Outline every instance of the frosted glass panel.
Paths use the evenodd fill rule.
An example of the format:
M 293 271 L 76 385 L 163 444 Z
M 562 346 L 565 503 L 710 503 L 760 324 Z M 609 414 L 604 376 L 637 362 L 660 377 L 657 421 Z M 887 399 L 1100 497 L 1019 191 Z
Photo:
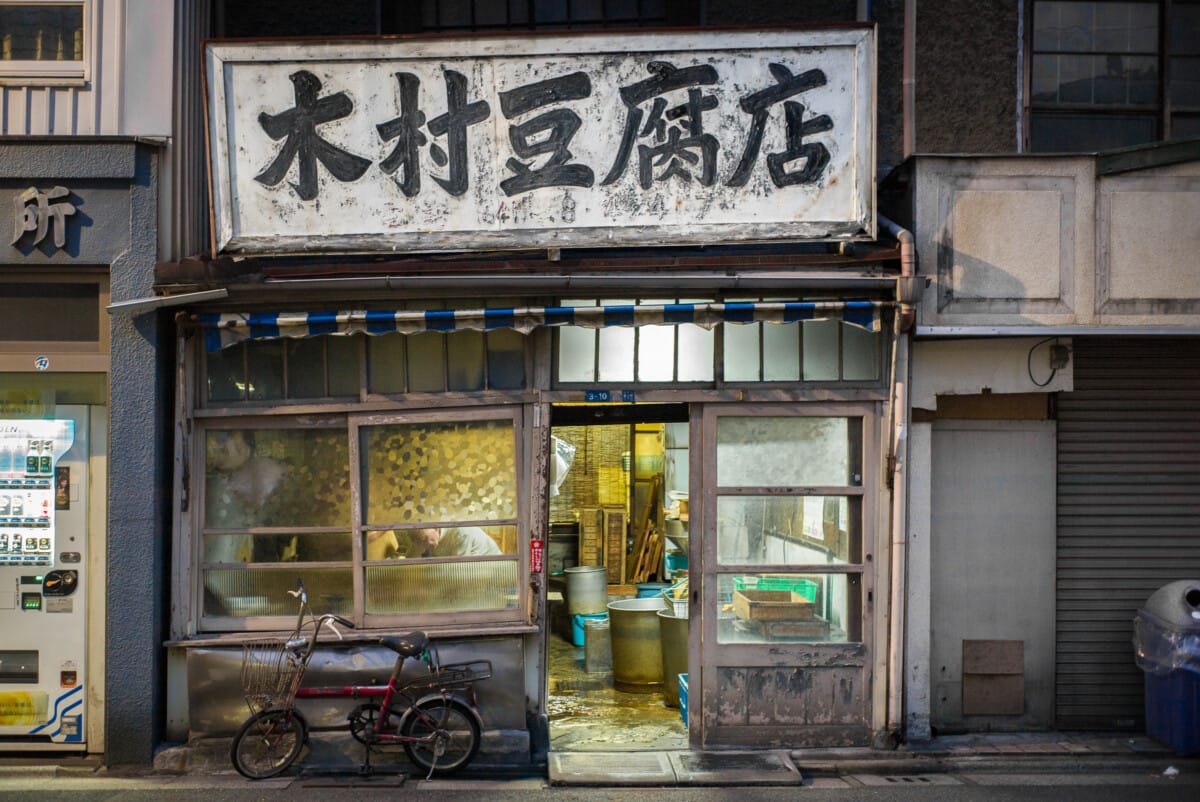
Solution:
M 515 608 L 518 603 L 518 571 L 516 561 L 507 561 L 445 563 L 439 564 L 423 563 L 366 567 L 366 613 L 371 614 L 429 613 Z
M 868 331 L 859 327 L 842 323 L 843 345 L 843 380 L 873 380 L 879 378 L 880 368 L 880 348 L 881 334 Z
M 329 379 L 329 392 L 331 396 L 358 396 L 360 385 L 360 350 L 361 335 L 325 337 L 327 366 Z
M 389 334 L 368 338 L 368 350 L 370 391 L 378 393 L 403 393 L 405 389 L 405 335 Z
M 860 420 L 836 417 L 719 417 L 717 424 L 717 481 L 721 487 L 796 487 L 857 485 L 861 483 Z
M 838 332 L 842 322 L 834 320 L 803 321 L 803 379 L 808 380 L 838 380 Z
M 595 377 L 596 331 L 569 326 L 558 329 L 559 354 L 558 375 L 561 382 L 594 382 Z
M 484 369 L 483 360 L 484 354 L 483 333 L 479 331 L 459 331 L 447 335 L 448 389 L 452 391 L 477 391 L 484 389 Z
M 444 335 L 435 333 L 420 333 L 406 336 L 409 374 L 409 392 L 439 392 L 445 390 L 445 364 L 443 354 Z
M 276 341 L 252 341 L 247 343 L 248 389 L 249 400 L 270 400 L 283 398 L 283 366 L 284 352 L 282 342 Z
M 612 327 L 599 330 L 599 381 L 632 381 L 634 377 L 634 349 L 635 333 L 633 328 Z
M 295 589 L 298 578 L 302 579 L 308 594 L 310 604 L 315 610 L 349 616 L 354 615 L 352 570 L 348 567 L 330 568 L 316 568 L 304 566 L 233 569 L 208 569 L 203 572 L 204 598 L 204 616 L 289 616 L 294 622 L 298 602 L 286 592 Z
M 209 430 L 206 434 L 205 527 L 229 529 L 297 526 L 301 527 L 346 526 L 350 521 L 348 447 L 344 430 L 314 429 L 280 429 L 236 430 Z
M 423 423 L 365 427 L 362 432 L 364 460 L 363 476 L 365 517 L 368 524 L 402 524 L 509 519 L 516 518 L 516 479 L 515 446 L 512 420 L 476 421 L 456 423 Z
M 741 325 L 727 324 L 722 327 L 724 334 L 724 379 L 731 382 L 742 381 L 759 381 L 759 326 L 752 324 Z
M 789 565 L 820 565 L 858 563 L 861 559 L 861 528 L 860 503 L 858 499 L 844 496 L 797 496 L 785 497 L 763 496 L 720 496 L 717 505 L 718 558 L 722 564 Z
M 799 326 L 796 322 L 786 324 L 761 324 L 763 337 L 763 381 L 797 381 L 800 375 Z
M 675 349 L 674 326 L 643 326 L 638 331 L 638 380 L 649 382 L 668 382 L 674 379 L 674 361 Z
M 713 361 L 714 331 L 690 324 L 683 324 L 678 327 L 678 381 L 713 381 Z
M 500 389 L 519 389 L 525 387 L 525 367 L 524 356 L 525 338 L 520 332 L 505 329 L 488 332 L 487 337 L 488 383 L 491 388 Z

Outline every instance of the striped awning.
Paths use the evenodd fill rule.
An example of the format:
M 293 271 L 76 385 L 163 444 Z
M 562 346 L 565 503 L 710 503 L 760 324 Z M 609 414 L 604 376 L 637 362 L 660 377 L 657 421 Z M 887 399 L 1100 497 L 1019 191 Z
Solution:
M 540 307 L 409 310 L 372 310 L 198 314 L 194 318 L 204 332 L 206 349 L 213 352 L 247 340 L 310 337 L 325 335 L 411 333 L 511 329 L 526 333 L 538 327 L 574 326 L 595 329 L 613 326 L 655 326 L 688 324 L 711 328 L 717 324 L 790 323 L 809 320 L 836 319 L 874 332 L 880 329 L 880 309 L 891 302 L 875 301 L 796 301 L 792 302 L 749 302 L 568 307 Z

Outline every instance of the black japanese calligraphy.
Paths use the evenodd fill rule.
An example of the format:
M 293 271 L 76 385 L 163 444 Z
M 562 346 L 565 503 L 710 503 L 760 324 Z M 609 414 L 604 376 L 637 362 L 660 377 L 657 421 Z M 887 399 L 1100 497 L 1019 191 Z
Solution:
M 433 176 L 434 180 L 451 195 L 458 196 L 466 192 L 468 185 L 467 127 L 486 120 L 490 113 L 490 106 L 484 101 L 466 102 L 467 80 L 462 74 L 451 70 L 444 70 L 447 99 L 447 112 L 428 121 L 428 130 L 435 137 L 446 136 L 447 146 L 444 150 L 436 142 L 431 144 L 430 153 L 435 163 L 440 167 L 448 165 L 448 178 Z
M 419 78 L 411 73 L 395 73 L 399 84 L 400 116 L 376 126 L 383 141 L 399 140 L 393 150 L 380 164 L 380 168 L 386 173 L 397 177 L 397 182 L 406 197 L 414 197 L 420 191 L 420 176 L 418 149 L 426 143 L 427 139 L 420 129 L 426 122 L 425 114 L 418 109 Z
M 783 101 L 786 127 L 786 150 L 768 155 L 767 160 L 770 177 L 775 186 L 779 187 L 814 182 L 831 159 L 828 149 L 821 143 L 803 143 L 804 136 L 832 130 L 834 124 L 828 115 L 820 115 L 807 121 L 803 120 L 805 108 L 801 103 L 787 99 L 808 90 L 826 85 L 826 76 L 821 70 L 813 69 L 796 76 L 782 64 L 770 63 L 769 68 L 777 84 L 741 98 L 740 108 L 752 117 L 752 125 L 741 160 L 726 184 L 730 186 L 742 186 L 746 184 L 759 154 L 771 106 Z M 789 172 L 786 165 L 800 159 L 804 160 L 803 167 Z
M 655 179 L 663 181 L 675 176 L 687 183 L 692 177 L 689 167 L 701 162 L 700 184 L 710 187 L 715 181 L 716 157 L 719 146 L 717 139 L 703 130 L 702 112 L 717 108 L 717 98 L 712 95 L 704 95 L 698 87 L 718 83 L 718 73 L 712 65 L 699 65 L 680 69 L 667 62 L 653 60 L 646 66 L 652 77 L 620 89 L 620 95 L 627 108 L 626 123 L 616 160 L 602 184 L 607 185 L 618 180 L 626 168 L 635 141 L 653 134 L 655 145 L 639 145 L 639 182 L 643 189 L 649 188 Z M 687 101 L 668 109 L 668 101 L 662 96 L 670 92 L 687 88 Z M 648 115 L 640 105 L 651 99 L 655 99 Z M 654 168 L 664 166 L 664 170 L 654 176 Z M 701 154 L 692 153 L 697 148 Z
M 531 164 L 510 157 L 506 166 L 516 174 L 502 181 L 499 185 L 507 196 L 536 189 L 553 186 L 591 187 L 594 183 L 594 174 L 589 166 L 569 163 L 573 156 L 567 146 L 582 124 L 579 115 L 570 109 L 563 108 L 550 110 L 522 123 L 509 126 L 509 140 L 515 154 L 521 159 L 530 159 L 549 152 L 550 157 L 541 168 L 531 170 Z M 510 119 L 551 104 L 586 98 L 591 95 L 591 83 L 586 73 L 577 72 L 523 86 L 499 94 L 503 114 Z
M 353 110 L 353 102 L 343 91 L 320 98 L 321 81 L 312 73 L 302 70 L 289 76 L 294 86 L 295 107 L 275 115 L 262 112 L 257 121 L 272 140 L 286 139 L 278 156 L 254 179 L 268 186 L 276 186 L 288 173 L 294 160 L 298 164 L 299 180 L 292 187 L 303 201 L 313 200 L 318 194 L 317 161 L 321 163 L 334 177 L 343 182 L 355 180 L 362 176 L 370 165 L 371 161 L 339 148 L 320 137 L 315 130 L 318 125 L 349 116 Z

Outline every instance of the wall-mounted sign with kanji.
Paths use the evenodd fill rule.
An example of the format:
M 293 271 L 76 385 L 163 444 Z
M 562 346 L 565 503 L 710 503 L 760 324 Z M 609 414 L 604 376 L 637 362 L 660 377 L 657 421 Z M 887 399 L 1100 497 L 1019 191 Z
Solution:
M 764 241 L 791 239 L 850 240 L 874 236 L 874 48 L 872 28 L 853 27 L 827 30 L 710 31 L 676 34 L 591 35 L 210 44 L 206 51 L 215 245 L 221 251 L 244 254 L 370 251 L 438 251 Z

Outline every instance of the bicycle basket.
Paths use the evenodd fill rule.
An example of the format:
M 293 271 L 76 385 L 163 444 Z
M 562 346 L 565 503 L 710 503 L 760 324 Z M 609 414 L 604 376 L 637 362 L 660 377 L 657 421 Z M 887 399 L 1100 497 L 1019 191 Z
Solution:
M 245 699 L 252 712 L 256 714 L 264 710 L 291 707 L 302 679 L 306 664 L 302 657 L 278 640 L 246 642 L 243 646 L 241 680 Z

